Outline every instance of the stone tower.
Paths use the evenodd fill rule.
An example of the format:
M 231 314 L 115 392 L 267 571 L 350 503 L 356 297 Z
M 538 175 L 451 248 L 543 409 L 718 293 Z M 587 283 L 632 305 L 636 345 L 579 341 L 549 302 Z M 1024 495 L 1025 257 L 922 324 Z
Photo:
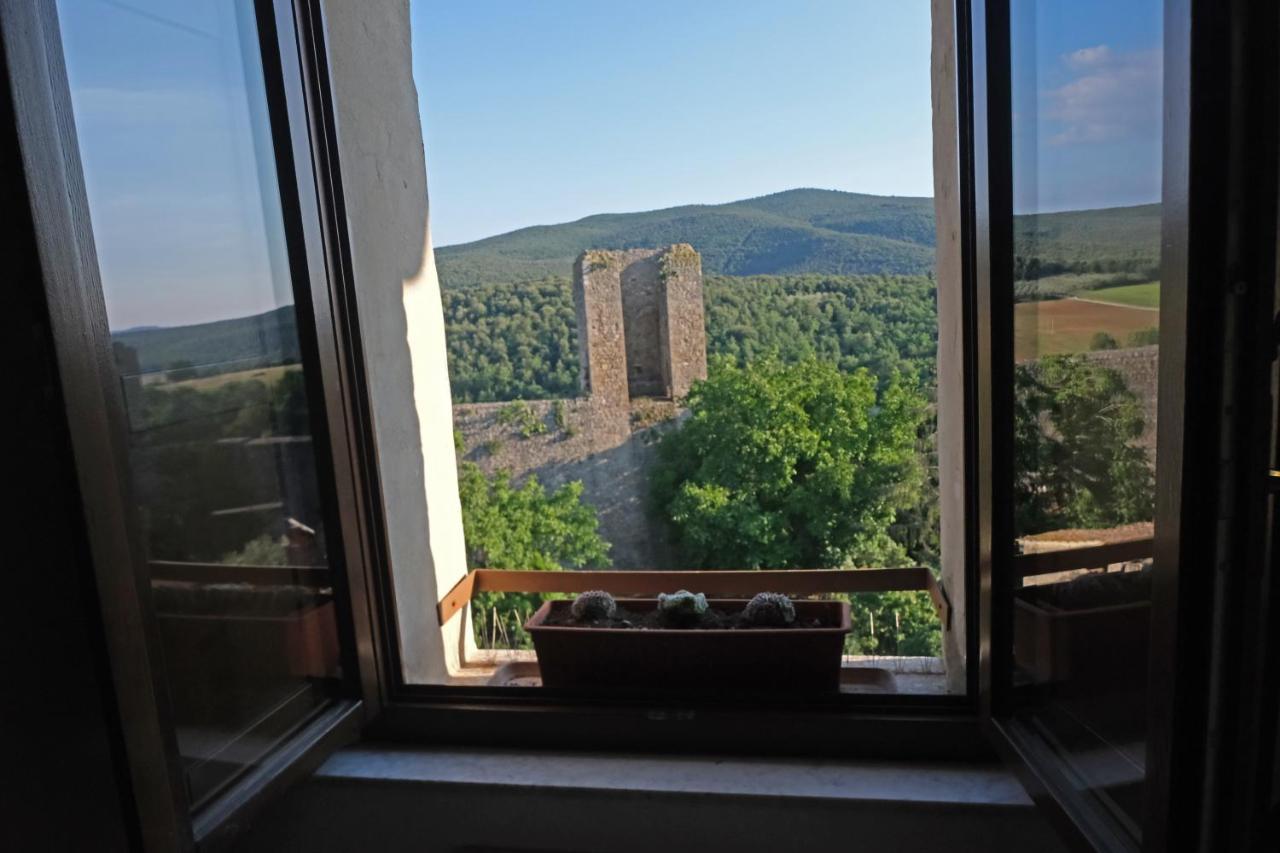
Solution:
M 624 406 L 633 398 L 650 397 L 678 399 L 686 395 L 694 380 L 706 378 L 706 349 L 700 255 L 686 243 L 657 249 L 591 250 L 583 253 L 574 265 L 574 295 L 579 336 L 581 392 L 599 402 Z

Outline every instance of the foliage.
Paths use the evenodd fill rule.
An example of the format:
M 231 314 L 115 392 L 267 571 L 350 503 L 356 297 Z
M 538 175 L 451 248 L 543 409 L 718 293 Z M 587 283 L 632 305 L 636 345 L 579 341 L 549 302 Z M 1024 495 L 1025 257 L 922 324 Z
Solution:
M 1152 328 L 1141 329 L 1130 334 L 1128 341 L 1128 346 L 1133 347 L 1139 347 L 1159 344 L 1159 331 L 1158 327 L 1150 327 Z
M 540 418 L 529 404 L 521 399 L 509 403 L 500 409 L 497 416 L 498 423 L 505 426 L 514 426 L 523 438 L 527 438 L 547 432 L 547 426 L 544 420 Z
M 166 381 L 173 383 L 185 381 L 196 378 L 199 372 L 189 360 L 184 359 L 180 359 L 171 363 L 165 373 L 165 377 Z
M 154 559 L 209 561 L 237 559 L 235 555 L 245 550 L 261 550 L 260 538 L 280 535 L 281 515 L 268 513 L 223 514 L 212 524 L 213 513 L 231 507 L 256 505 L 279 499 L 278 487 L 246 473 L 246 466 L 265 463 L 274 457 L 278 464 L 288 464 L 300 452 L 311 453 L 303 444 L 254 445 L 248 440 L 264 438 L 297 438 L 310 434 L 309 415 L 301 371 L 289 370 L 271 385 L 257 380 L 231 381 L 201 389 L 190 384 L 126 386 L 131 457 L 149 554 Z M 316 483 L 298 479 L 299 498 L 318 495 Z M 299 518 L 319 531 L 317 540 L 323 542 L 321 517 Z M 314 469 L 307 462 L 293 466 L 301 478 L 310 476 Z
M 284 537 L 263 534 L 249 541 L 240 549 L 223 555 L 220 562 L 224 564 L 258 566 L 283 566 L 289 564 Z
M 704 273 L 739 275 L 801 273 L 855 274 L 872 273 L 924 274 L 933 267 L 933 204 L 930 198 L 883 197 L 825 190 L 798 189 L 763 197 L 716 205 L 696 205 L 643 212 L 591 216 L 575 222 L 523 229 L 462 245 L 441 247 L 435 251 L 442 285 L 447 290 L 499 283 L 517 283 L 570 274 L 573 262 L 585 250 L 604 247 L 621 249 L 689 243 L 701 254 Z
M 1146 450 L 1134 444 L 1146 428 L 1140 403 L 1116 370 L 1091 363 L 1081 356 L 1057 355 L 1018 365 L 1015 374 L 1014 504 L 1016 529 L 1019 536 L 1068 527 L 1108 527 L 1153 518 L 1154 478 Z
M 925 404 L 913 385 L 893 376 L 878 393 L 876 380 L 866 369 L 844 374 L 833 364 L 810 359 L 789 365 L 770 357 L 742 368 L 720 360 L 708 380 L 694 385 L 688 400 L 690 416 L 661 439 L 650 482 L 653 508 L 672 524 L 674 538 L 688 563 L 701 567 L 774 568 L 901 564 L 906 554 L 888 535 L 897 510 L 911 506 L 919 492 L 921 471 L 914 447 Z
M 487 475 L 474 463 L 462 462 L 459 466 L 459 487 L 469 567 L 545 570 L 608 566 L 608 544 L 598 535 L 595 509 L 581 501 L 582 483 L 570 482 L 549 493 L 533 475 L 517 487 L 505 471 Z M 544 599 L 536 594 L 481 592 L 471 603 L 478 643 L 489 645 L 500 627 L 512 647 L 529 647 L 522 625 Z M 495 609 L 501 620 L 501 625 L 492 619 Z
M 1119 349 L 1119 343 L 1115 337 L 1109 333 L 1100 331 L 1095 333 L 1091 339 L 1090 350 L 1094 351 L 1111 350 Z
M 847 370 L 865 366 L 883 380 L 896 371 L 915 373 L 926 388 L 931 384 L 936 356 L 937 325 L 934 281 L 926 276 L 797 276 L 705 277 L 704 290 L 709 355 L 725 354 L 741 365 L 770 352 L 787 361 L 813 357 L 834 361 Z M 455 402 L 574 397 L 579 393 L 576 320 L 569 279 L 553 279 L 524 285 L 486 285 L 444 293 L 450 378 Z
M 941 652 L 941 626 L 927 593 L 916 591 L 893 591 L 889 592 L 860 594 L 850 597 L 852 630 L 846 641 L 846 654 L 920 656 L 939 656 Z

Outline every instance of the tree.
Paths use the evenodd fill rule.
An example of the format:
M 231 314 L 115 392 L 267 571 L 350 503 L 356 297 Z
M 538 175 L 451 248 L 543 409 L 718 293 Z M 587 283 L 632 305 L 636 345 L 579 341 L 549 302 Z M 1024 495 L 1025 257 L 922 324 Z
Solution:
M 1139 401 L 1116 370 L 1093 364 L 1079 355 L 1057 355 L 1018 365 L 1015 372 L 1015 524 L 1019 536 L 1068 527 L 1109 527 L 1153 518 L 1154 476 L 1145 450 L 1136 444 L 1146 426 Z
M 921 467 L 915 447 L 926 403 L 915 388 L 895 375 L 878 392 L 876 378 L 863 368 L 847 374 L 828 362 L 808 359 L 789 365 L 770 358 L 742 367 L 717 359 L 710 379 L 694 385 L 687 402 L 690 416 L 661 440 L 651 478 L 652 507 L 670 522 L 684 559 L 696 566 L 724 568 L 816 567 L 902 563 L 906 552 L 888 533 L 898 510 L 911 507 L 921 484 Z
M 1090 349 L 1094 351 L 1109 350 L 1114 350 L 1119 348 L 1119 342 L 1115 337 L 1106 332 L 1099 331 L 1093 335 L 1091 340 Z
M 491 568 L 553 570 L 609 565 L 608 544 L 598 535 L 595 510 L 581 501 L 582 482 L 568 482 L 549 494 L 535 476 L 530 476 L 519 487 L 512 484 L 509 473 L 500 470 L 489 477 L 475 463 L 461 462 L 459 469 L 459 487 L 469 568 Z M 480 645 L 488 645 L 499 628 L 507 637 L 509 645 L 526 648 L 529 644 L 521 626 L 541 603 L 542 597 L 529 593 L 481 593 L 472 601 L 473 622 Z M 500 622 L 492 621 L 496 609 Z

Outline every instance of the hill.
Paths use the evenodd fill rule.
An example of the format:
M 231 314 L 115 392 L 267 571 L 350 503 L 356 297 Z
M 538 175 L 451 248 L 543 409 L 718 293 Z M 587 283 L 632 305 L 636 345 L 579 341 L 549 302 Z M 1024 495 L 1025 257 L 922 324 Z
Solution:
M 571 223 L 527 228 L 465 244 L 437 248 L 436 256 L 442 284 L 446 288 L 530 281 L 569 274 L 577 254 L 591 248 L 629 248 L 689 242 L 701 253 L 706 274 L 743 275 L 816 273 L 835 274 L 925 274 L 932 269 L 934 236 L 931 198 L 887 197 L 814 189 L 797 189 L 758 198 L 716 205 L 693 205 L 636 213 L 594 215 Z
M 136 327 L 113 333 L 113 344 L 131 349 L 136 354 L 139 371 L 145 373 L 167 369 L 182 361 L 194 367 L 202 374 L 214 374 L 296 361 L 299 357 L 295 309 L 291 304 L 259 314 L 206 323 L 168 327 Z
M 796 189 L 757 198 L 716 205 L 691 205 L 647 212 L 593 215 L 570 223 L 530 227 L 469 243 L 437 248 L 436 257 L 443 287 L 453 289 L 479 285 L 527 282 L 569 275 L 576 255 L 589 248 L 628 248 L 689 242 L 702 254 L 706 275 L 874 274 L 919 275 L 932 272 L 935 239 L 933 205 L 931 198 L 879 196 L 819 189 Z M 1158 263 L 1160 209 L 1158 204 L 1017 217 L 1019 278 L 1068 273 L 1149 273 Z

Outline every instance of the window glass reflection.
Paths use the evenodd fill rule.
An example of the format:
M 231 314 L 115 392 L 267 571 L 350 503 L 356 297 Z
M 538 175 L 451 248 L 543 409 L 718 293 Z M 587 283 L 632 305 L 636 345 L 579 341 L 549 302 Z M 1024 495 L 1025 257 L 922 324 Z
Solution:
M 1014 505 L 1016 569 L 1014 673 L 1027 717 L 1055 748 L 1071 774 L 1136 835 L 1145 773 L 1145 720 L 1153 524 L 1159 309 L 1162 41 L 1162 5 L 1154 0 L 1126 3 L 1043 1 L 1011 3 L 1015 244 L 1015 380 Z
M 64 1 L 58 7 L 106 308 L 127 412 L 130 472 L 189 795 L 195 806 L 265 754 L 281 737 L 326 701 L 339 671 L 334 609 L 306 388 L 252 4 Z

